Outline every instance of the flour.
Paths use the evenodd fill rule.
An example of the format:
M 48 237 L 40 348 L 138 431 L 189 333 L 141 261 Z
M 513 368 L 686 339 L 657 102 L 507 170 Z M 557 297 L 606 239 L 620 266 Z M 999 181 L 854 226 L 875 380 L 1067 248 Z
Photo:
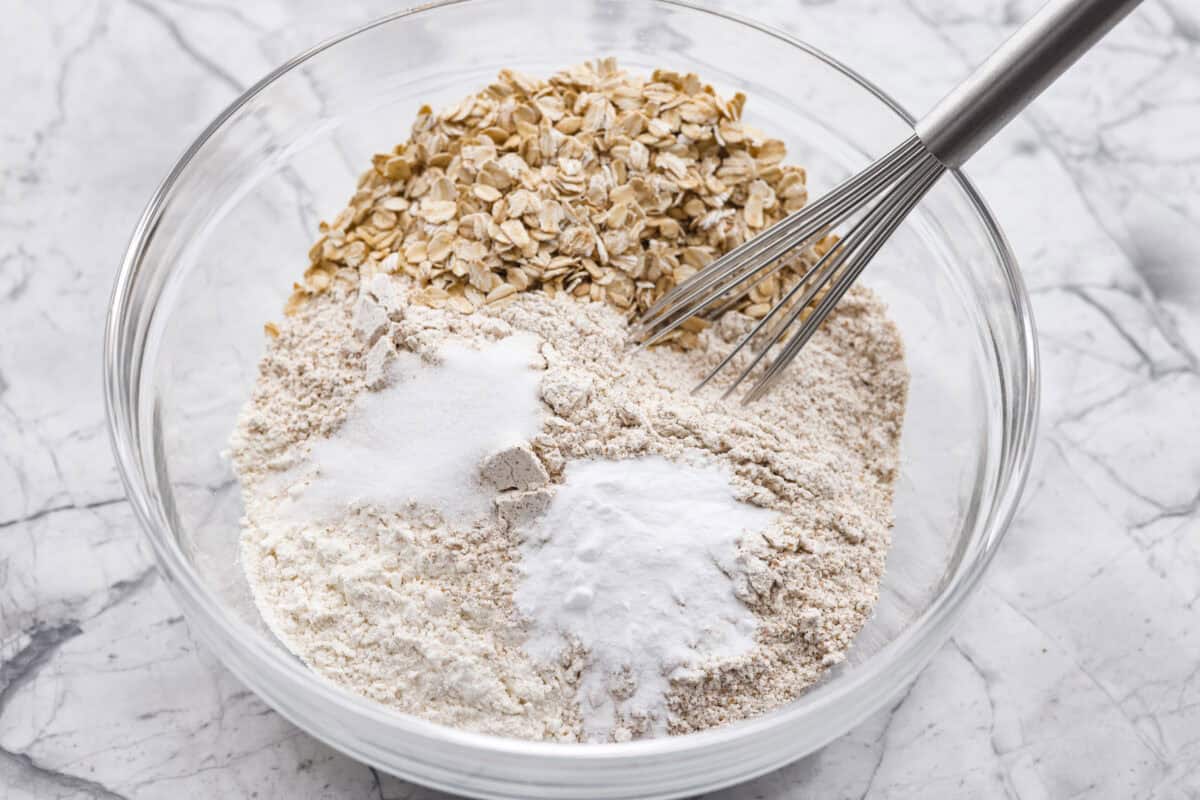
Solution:
M 706 663 L 743 655 L 754 646 L 755 615 L 736 598 L 728 574 L 736 572 L 737 541 L 767 528 L 775 515 L 731 498 L 727 475 L 721 468 L 678 465 L 656 456 L 631 460 L 572 463 L 545 514 L 522 531 L 522 581 L 516 592 L 517 607 L 531 622 L 531 636 L 524 649 L 546 662 L 556 659 L 566 639 L 575 641 L 590 654 L 578 691 L 585 739 L 605 741 L 618 730 L 624 739 L 635 729 L 667 733 L 666 697 L 672 677 L 680 677 Z
M 355 278 L 340 279 L 283 323 L 261 366 L 259 382 L 234 436 L 234 455 L 246 505 L 242 552 L 246 573 L 264 618 L 285 645 L 325 678 L 393 708 L 457 727 L 522 738 L 579 739 L 599 736 L 598 714 L 613 714 L 612 739 L 653 734 L 663 719 L 668 733 L 686 733 L 759 713 L 796 698 L 842 656 L 874 605 L 889 543 L 892 492 L 907 384 L 899 335 L 870 291 L 850 290 L 769 399 L 748 407 L 689 392 L 752 321 L 734 312 L 697 337 L 696 348 L 630 353 L 625 319 L 609 305 L 527 291 L 467 315 L 410 304 L 407 278 L 377 275 L 360 288 Z M 690 469 L 721 469 L 725 501 L 755 506 L 772 523 L 739 525 L 733 550 L 714 541 L 722 580 L 738 605 L 723 605 L 725 645 L 694 657 L 663 654 L 659 676 L 633 675 L 632 657 L 603 662 L 601 628 L 575 627 L 541 614 L 526 588 L 539 552 L 529 550 L 539 525 L 572 504 L 572 478 L 592 462 L 654 459 Z M 506 441 L 481 457 L 472 490 L 489 496 L 492 507 L 473 516 L 366 501 L 320 523 L 284 515 L 290 476 L 302 473 L 380 381 L 392 392 L 389 370 L 411 358 L 435 365 L 448 346 L 482 352 L 515 336 L 536 340 L 541 425 L 525 442 Z M 577 582 L 597 600 L 614 576 L 602 570 Z M 648 712 L 655 701 L 634 697 L 650 689 L 665 690 L 665 714 Z M 367 300 L 384 306 L 388 322 L 362 308 Z M 551 629 L 572 628 L 555 653 Z M 578 549 L 570 537 L 555 546 Z M 585 596 L 565 598 L 578 608 Z

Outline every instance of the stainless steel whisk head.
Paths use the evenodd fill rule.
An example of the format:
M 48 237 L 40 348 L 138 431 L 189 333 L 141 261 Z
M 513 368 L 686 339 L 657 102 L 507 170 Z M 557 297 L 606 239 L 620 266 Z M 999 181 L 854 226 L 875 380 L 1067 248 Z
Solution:
M 944 172 L 962 165 L 976 150 L 1140 2 L 1136 0 L 1052 0 L 916 124 L 913 136 L 834 190 L 721 257 L 664 295 L 636 322 L 631 335 L 643 348 L 653 345 L 696 316 L 715 319 L 788 264 L 798 250 L 810 246 L 843 224 L 851 223 L 847 233 L 822 254 L 697 386 L 703 388 L 748 346 L 755 353 L 724 393 L 730 395 L 771 356 L 742 402 L 756 401 L 770 390 L 874 256 Z
M 869 206 L 845 236 L 837 240 L 802 276 L 695 388 L 702 389 L 751 343 L 756 355 L 726 390 L 724 397 L 734 392 L 790 330 L 795 331 L 743 399 L 750 403 L 767 392 L 895 229 L 947 168 L 914 135 L 893 151 L 829 193 L 719 259 L 660 298 L 640 319 L 632 334 L 644 347 L 655 344 L 694 316 L 717 317 L 786 265 L 790 254 L 813 243 Z

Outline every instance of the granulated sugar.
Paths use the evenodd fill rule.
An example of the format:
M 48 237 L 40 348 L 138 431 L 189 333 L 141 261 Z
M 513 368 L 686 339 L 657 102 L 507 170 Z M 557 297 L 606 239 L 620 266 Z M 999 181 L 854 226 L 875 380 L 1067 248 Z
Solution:
M 578 690 L 585 739 L 607 741 L 617 718 L 646 720 L 655 734 L 667 733 L 666 699 L 671 677 L 680 677 L 700 665 L 740 656 L 754 646 L 755 616 L 735 596 L 729 575 L 737 572 L 737 542 L 742 536 L 764 531 L 775 515 L 732 498 L 728 474 L 718 467 L 677 464 L 656 456 L 620 461 L 587 461 L 570 463 L 546 513 L 520 530 L 523 579 L 516 593 L 517 608 L 530 620 L 531 634 L 524 649 L 544 661 L 556 661 L 567 637 L 589 653 Z M 614 682 L 625 684 L 625 692 L 613 691 Z
M 411 304 L 406 277 L 378 275 L 369 281 L 340 280 L 280 324 L 233 442 L 246 507 L 243 564 L 262 615 L 284 644 L 328 680 L 401 711 L 467 729 L 525 738 L 618 740 L 667 732 L 686 733 L 766 711 L 799 695 L 839 661 L 873 607 L 889 543 L 892 491 L 907 380 L 900 341 L 881 304 L 866 289 L 852 288 L 768 401 L 747 407 L 689 391 L 752 321 L 740 313 L 699 334 L 690 351 L 655 349 L 631 354 L 625 320 L 612 306 L 530 291 L 467 314 Z M 513 346 L 513 337 L 538 343 L 533 374 L 543 419 L 527 442 L 490 441 L 471 481 L 454 480 L 462 492 L 486 492 L 493 506 L 437 507 L 437 497 L 363 496 L 355 507 L 322 520 L 299 520 L 283 511 L 331 436 L 338 438 L 355 409 L 405 387 L 380 377 L 378 348 L 394 348 L 404 377 L 404 358 L 419 359 L 432 372 L 445 354 Z M 666 514 L 673 496 L 630 470 L 633 464 L 668 464 L 706 474 L 702 495 L 729 512 L 731 528 L 695 530 L 694 547 L 712 552 L 702 567 L 693 556 L 670 556 L 680 540 L 662 520 L 610 527 L 602 517 L 577 519 L 588 492 L 647 495 L 608 505 Z M 618 595 L 632 584 L 621 572 L 659 564 L 658 584 L 644 587 L 660 619 L 635 617 L 630 597 L 629 638 L 615 636 L 606 615 L 622 609 Z M 633 654 L 668 617 L 685 626 L 654 655 L 658 675 Z M 574 577 L 540 569 L 594 551 L 600 558 Z M 383 320 L 365 337 L 361 304 L 380 306 Z M 644 537 L 596 551 L 585 536 Z M 403 437 L 390 439 L 397 458 L 408 456 Z M 661 494 L 662 512 L 651 511 L 653 494 Z
M 490 510 L 492 490 L 476 478 L 483 458 L 529 440 L 540 431 L 542 412 L 538 396 L 539 374 L 531 368 L 538 354 L 533 336 L 512 336 L 478 350 L 448 344 L 437 353 L 438 363 L 428 364 L 412 353 L 402 353 L 390 371 L 391 384 L 379 391 L 362 394 L 334 435 L 314 442 L 305 467 L 283 474 L 290 486 L 291 512 L 303 518 L 328 519 L 355 507 L 401 508 L 410 505 L 434 508 L 455 521 L 468 520 Z

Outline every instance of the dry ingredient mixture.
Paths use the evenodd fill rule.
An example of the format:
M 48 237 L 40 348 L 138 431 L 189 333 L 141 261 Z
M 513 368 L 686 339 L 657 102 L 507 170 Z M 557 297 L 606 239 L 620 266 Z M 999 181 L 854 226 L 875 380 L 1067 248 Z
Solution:
M 853 288 L 768 399 L 747 407 L 689 391 L 828 243 L 802 255 L 713 325 L 691 324 L 668 345 L 633 354 L 627 343 L 627 320 L 700 267 L 805 202 L 804 170 L 782 164 L 784 148 L 739 121 L 744 97 L 725 102 L 695 77 L 659 71 L 644 79 L 603 61 L 569 69 L 544 82 L 505 70 L 489 88 L 439 115 L 422 108 L 409 141 L 373 161 L 348 209 L 324 227 L 309 269 L 271 335 L 259 380 L 234 432 L 233 453 L 246 505 L 241 552 L 247 577 L 265 621 L 287 647 L 325 678 L 395 709 L 466 729 L 528 739 L 617 740 L 698 730 L 763 712 L 795 698 L 841 658 L 872 610 L 889 545 L 892 495 L 907 385 L 901 342 L 881 303 L 867 289 Z

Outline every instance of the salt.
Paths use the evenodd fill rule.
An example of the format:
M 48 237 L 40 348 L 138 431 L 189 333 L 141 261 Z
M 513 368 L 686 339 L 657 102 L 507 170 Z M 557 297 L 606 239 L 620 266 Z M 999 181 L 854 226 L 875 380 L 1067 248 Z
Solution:
M 671 678 L 698 667 L 707 660 L 734 657 L 752 649 L 756 617 L 735 597 L 732 579 L 739 537 L 768 527 L 775 514 L 734 500 L 728 472 L 716 466 L 676 464 L 658 456 L 619 461 L 572 462 L 545 513 L 522 530 L 522 579 L 515 596 L 519 610 L 531 621 L 532 631 L 524 649 L 542 662 L 557 659 L 567 640 L 575 640 L 590 652 L 578 689 L 585 738 L 595 741 L 629 738 L 629 722 L 645 721 L 656 736 L 667 733 L 668 716 L 665 701 Z
M 363 394 L 333 436 L 314 442 L 306 463 L 289 471 L 285 479 L 294 483 L 287 491 L 295 499 L 291 511 L 306 518 L 328 519 L 356 505 L 395 509 L 410 505 L 437 510 L 447 520 L 462 522 L 489 512 L 493 490 L 480 484 L 478 472 L 481 461 L 494 452 L 523 443 L 539 433 L 543 414 L 538 396 L 540 373 L 531 367 L 537 356 L 537 338 L 527 333 L 511 336 L 477 350 L 450 343 L 437 352 L 441 363 L 431 366 L 410 353 L 400 353 L 392 367 L 387 388 Z

